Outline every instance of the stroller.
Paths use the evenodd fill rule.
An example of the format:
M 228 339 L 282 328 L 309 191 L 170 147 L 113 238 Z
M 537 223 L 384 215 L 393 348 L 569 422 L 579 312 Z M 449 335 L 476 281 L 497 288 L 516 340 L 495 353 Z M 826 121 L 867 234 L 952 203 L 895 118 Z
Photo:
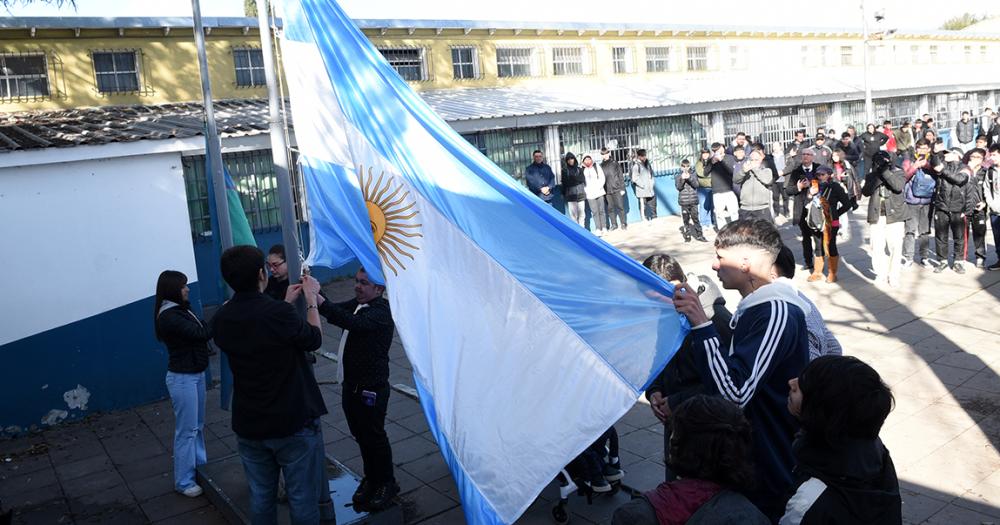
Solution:
M 570 521 L 566 507 L 570 495 L 574 493 L 587 498 L 587 503 L 591 504 L 595 495 L 615 494 L 620 490 L 624 472 L 620 469 L 619 452 L 619 436 L 613 425 L 598 440 L 579 455 L 557 475 L 560 493 L 560 500 L 552 510 L 552 517 L 557 524 L 564 525 Z

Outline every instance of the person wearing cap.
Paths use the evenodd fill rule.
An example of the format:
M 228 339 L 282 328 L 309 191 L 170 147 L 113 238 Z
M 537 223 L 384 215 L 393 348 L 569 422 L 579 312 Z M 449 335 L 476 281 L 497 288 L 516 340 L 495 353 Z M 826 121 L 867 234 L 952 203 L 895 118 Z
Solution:
M 814 162 L 819 165 L 829 167 L 831 164 L 832 151 L 830 147 L 826 145 L 826 135 L 821 133 L 815 136 L 814 144 L 812 147 L 814 151 Z
M 967 215 L 971 215 L 972 210 L 965 186 L 969 183 L 972 178 L 969 168 L 961 163 L 962 151 L 957 147 L 946 152 L 941 163 L 941 156 L 931 156 L 931 175 L 937 179 L 937 189 L 934 200 L 935 241 L 938 261 L 934 272 L 939 273 L 948 267 L 949 253 L 949 233 L 951 234 L 953 262 L 952 269 L 959 274 L 965 274 L 963 263 L 965 257 L 966 243 L 965 238 Z
M 807 270 L 812 271 L 814 264 L 813 244 L 811 237 L 811 229 L 806 223 L 805 207 L 808 202 L 807 191 L 816 176 L 815 172 L 818 165 L 814 163 L 815 151 L 812 147 L 801 150 L 801 164 L 787 175 L 785 186 L 785 190 L 788 195 L 793 198 L 793 221 L 799 226 L 802 239 L 803 264 Z
M 836 282 L 839 265 L 839 252 L 837 246 L 837 237 L 840 227 L 840 216 L 851 209 L 851 202 L 846 192 L 840 184 L 832 180 L 833 169 L 827 166 L 819 166 L 816 170 L 817 177 L 808 189 L 808 198 L 822 211 L 824 218 L 821 228 L 810 227 L 810 232 L 814 248 L 815 257 L 812 274 L 806 279 L 810 282 L 814 282 L 822 280 L 824 276 L 823 270 L 826 256 L 829 264 L 829 274 L 826 281 L 830 283 Z

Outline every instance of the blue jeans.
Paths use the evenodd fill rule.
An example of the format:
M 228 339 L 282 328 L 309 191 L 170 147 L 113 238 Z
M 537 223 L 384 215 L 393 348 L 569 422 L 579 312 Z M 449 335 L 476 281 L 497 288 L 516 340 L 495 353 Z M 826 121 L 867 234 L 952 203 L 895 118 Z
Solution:
M 277 521 L 276 503 L 279 471 L 283 473 L 289 505 L 291 524 L 318 524 L 320 519 L 319 499 L 320 489 L 317 485 L 320 478 L 316 449 L 324 447 L 318 427 L 320 420 L 315 420 L 293 435 L 282 438 L 258 440 L 246 439 L 238 436 L 238 451 L 241 457 L 250 490 L 251 525 L 275 525 Z
M 206 453 L 204 441 L 204 426 L 206 389 L 204 372 L 198 373 L 177 373 L 168 371 L 166 375 L 166 384 L 172 403 L 175 420 L 175 429 L 173 447 L 175 490 L 182 491 L 195 485 L 195 467 L 206 463 Z
M 698 194 L 699 204 L 698 208 L 699 212 L 699 221 L 703 228 L 711 227 L 714 223 L 714 210 L 712 192 L 711 188 L 698 188 Z

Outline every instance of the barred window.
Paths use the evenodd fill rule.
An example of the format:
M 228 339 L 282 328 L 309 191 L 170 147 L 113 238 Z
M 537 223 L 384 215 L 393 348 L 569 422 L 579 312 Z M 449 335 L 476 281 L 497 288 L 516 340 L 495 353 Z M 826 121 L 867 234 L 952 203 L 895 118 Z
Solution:
M 456 79 L 468 79 L 479 78 L 479 69 L 476 48 L 470 47 L 457 47 L 451 49 L 454 77 Z
M 854 51 L 853 46 L 841 46 L 840 50 L 841 66 L 852 66 L 854 62 L 853 51 Z
M 646 68 L 647 72 L 665 72 L 670 70 L 670 47 L 646 47 Z
M 531 76 L 531 59 L 532 49 L 528 48 L 497 48 L 497 62 L 498 76 L 502 78 L 511 77 L 522 77 Z
M 0 100 L 7 100 L 45 97 L 50 94 L 46 60 L 45 56 L 41 54 L 28 54 L 2 53 L 0 57 Z
M 124 51 L 94 51 L 92 56 L 98 91 L 102 93 L 118 93 L 138 91 L 140 86 L 137 53 L 134 49 Z
M 258 48 L 238 48 L 233 50 L 236 79 L 236 85 L 239 87 L 249 87 L 266 86 L 266 81 L 262 55 L 262 50 Z
M 741 58 L 740 47 L 733 45 L 729 46 L 730 69 L 737 69 L 741 67 Z
M 972 46 L 968 45 L 964 45 L 964 62 L 967 63 L 971 63 L 972 61 Z
M 931 45 L 929 48 L 929 52 L 931 63 L 937 64 L 939 60 L 938 53 L 938 45 Z
M 634 72 L 633 67 L 632 49 L 627 47 L 613 47 L 612 49 L 613 69 L 615 74 L 625 74 Z
M 389 63 L 405 81 L 419 81 L 426 80 L 423 49 L 419 48 L 380 48 L 379 50 Z
M 687 57 L 687 69 L 690 71 L 703 71 L 707 70 L 707 47 L 703 46 L 699 46 L 695 47 L 687 47 L 686 51 Z
M 553 49 L 553 74 L 557 76 L 570 75 L 579 75 L 583 73 L 583 57 L 582 48 L 576 47 L 558 47 Z

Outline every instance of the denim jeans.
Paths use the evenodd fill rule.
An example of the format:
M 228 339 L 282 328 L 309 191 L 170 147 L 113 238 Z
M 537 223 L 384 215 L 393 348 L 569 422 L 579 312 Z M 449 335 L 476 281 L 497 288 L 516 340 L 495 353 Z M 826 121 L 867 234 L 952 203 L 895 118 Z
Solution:
M 247 439 L 237 436 L 238 448 L 249 486 L 251 519 L 252 525 L 275 525 L 277 521 L 276 503 L 279 472 L 283 472 L 288 500 L 291 524 L 317 524 L 320 518 L 319 499 L 320 488 L 316 486 L 320 479 L 316 448 L 323 446 L 318 426 L 320 420 L 315 420 L 293 435 L 282 438 L 255 440 Z
M 195 467 L 206 463 L 206 453 L 204 439 L 204 427 L 206 388 L 204 372 L 198 373 L 177 373 L 168 371 L 165 380 L 172 404 L 175 420 L 175 429 L 173 445 L 174 471 L 174 485 L 176 490 L 182 491 L 195 485 Z
M 699 204 L 699 221 L 702 226 L 706 228 L 710 227 L 714 225 L 714 208 L 711 188 L 698 188 Z

